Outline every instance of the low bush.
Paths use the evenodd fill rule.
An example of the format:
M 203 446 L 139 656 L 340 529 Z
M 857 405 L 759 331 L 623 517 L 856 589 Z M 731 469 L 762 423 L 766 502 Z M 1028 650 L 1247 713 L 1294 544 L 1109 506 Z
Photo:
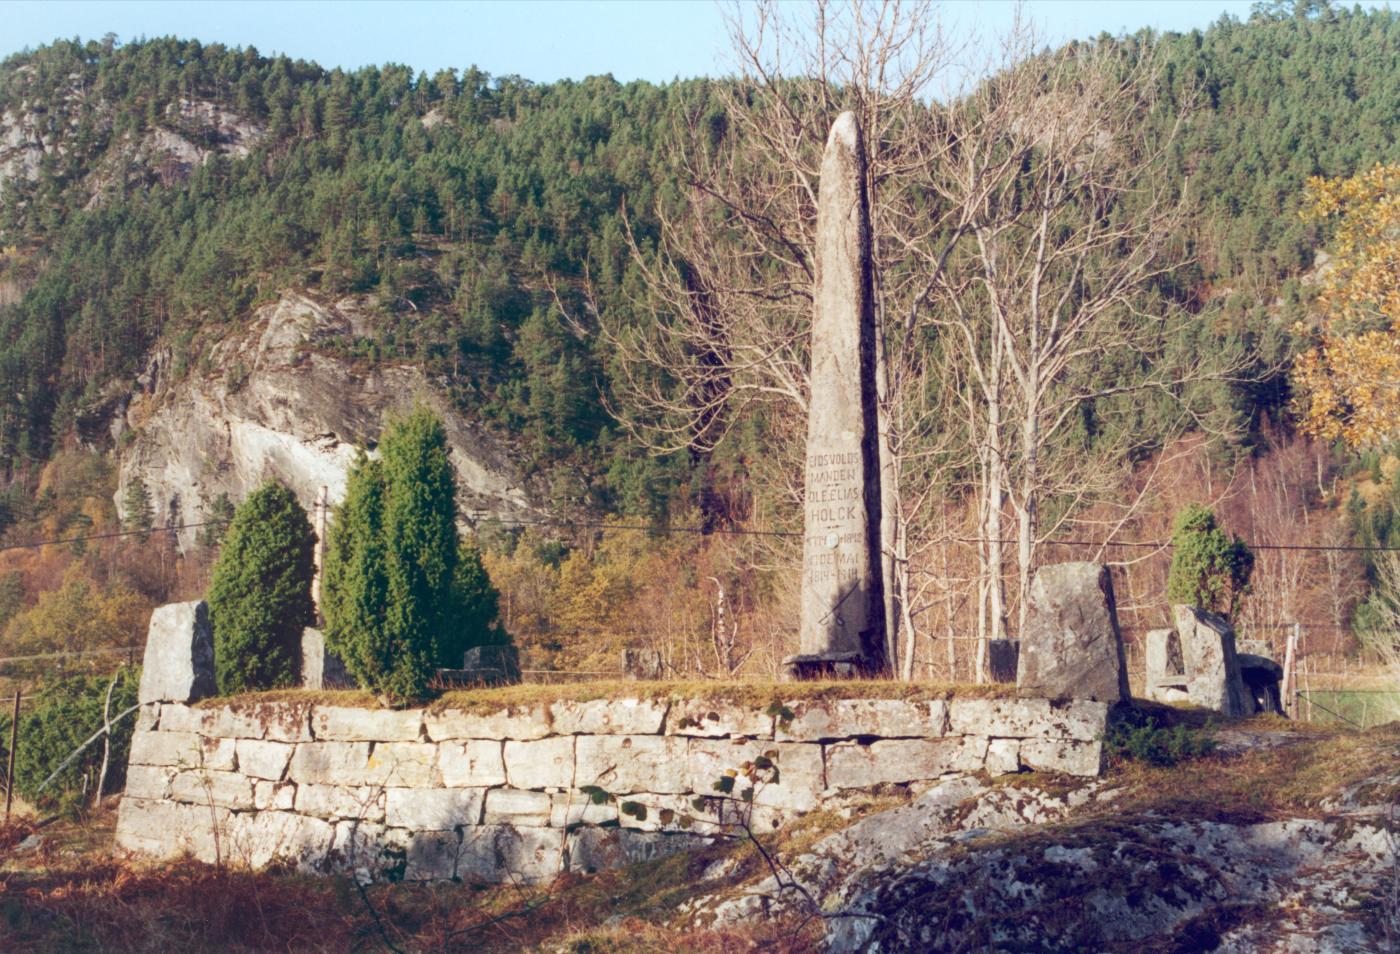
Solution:
M 69 811 L 78 807 L 92 797 L 100 773 L 104 747 L 101 739 L 93 743 L 41 792 L 38 787 L 88 738 L 102 727 L 107 690 L 114 676 L 81 676 L 50 682 L 31 695 L 33 708 L 22 707 L 16 752 L 16 793 L 41 808 Z M 118 791 L 123 785 L 135 716 L 129 715 L 114 724 L 105 787 L 105 791 Z M 125 668 L 116 672 L 109 713 L 114 718 L 136 703 L 139 674 L 138 668 Z M 11 717 L 7 707 L 0 719 L 0 772 L 8 761 Z
M 1136 708 L 1129 708 L 1117 715 L 1105 738 L 1106 752 L 1111 762 L 1142 762 L 1156 766 L 1171 766 L 1185 760 L 1209 754 L 1215 746 L 1210 725 L 1203 728 L 1182 724 L 1170 725 L 1159 715 Z

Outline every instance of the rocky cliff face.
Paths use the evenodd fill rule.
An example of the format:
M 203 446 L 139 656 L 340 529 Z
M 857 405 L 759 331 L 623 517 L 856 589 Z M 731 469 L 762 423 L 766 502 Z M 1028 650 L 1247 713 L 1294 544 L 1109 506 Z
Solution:
M 456 414 L 433 381 L 418 368 L 406 366 L 364 368 L 316 348 L 335 338 L 357 334 L 362 320 L 354 299 L 328 305 L 289 293 L 279 301 L 258 310 L 250 327 L 212 347 L 207 371 L 173 379 L 170 352 L 157 352 L 131 395 L 116 399 L 106 422 L 120 447 L 119 507 L 132 480 L 142 479 L 151 495 L 157 525 L 196 523 L 208 518 L 210 504 L 223 492 L 236 502 L 269 477 L 284 481 L 309 508 L 324 485 L 333 504 L 343 498 L 347 473 L 361 445 L 373 449 L 386 414 L 407 409 L 419 400 L 434 408 L 446 422 L 462 510 L 473 517 L 521 518 L 540 514 L 504 443 Z M 181 546 L 190 545 L 197 531 L 181 531 Z
M 128 133 L 108 142 L 112 119 L 101 111 L 91 121 L 95 140 L 107 146 L 86 157 L 91 166 L 80 187 L 89 194 L 88 208 L 100 205 L 104 194 L 121 182 L 129 186 L 154 179 L 166 184 L 185 180 L 193 169 L 217 154 L 242 159 L 267 136 L 263 126 L 209 101 L 182 99 L 168 106 L 160 125 L 154 125 L 137 134 Z M 71 87 L 59 102 L 53 103 L 22 101 L 0 111 L 0 193 L 11 183 L 37 179 L 43 161 L 68 155 L 68 139 L 78 133 L 82 111 L 87 95 L 79 75 L 70 76 Z M 17 70 L 22 75 L 33 72 L 27 65 Z

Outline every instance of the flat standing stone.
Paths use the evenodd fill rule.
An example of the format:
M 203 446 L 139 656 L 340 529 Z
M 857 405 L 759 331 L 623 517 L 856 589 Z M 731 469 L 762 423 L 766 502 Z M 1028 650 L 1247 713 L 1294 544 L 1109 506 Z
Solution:
M 153 611 L 149 626 L 137 699 L 143 703 L 158 701 L 192 702 L 215 694 L 213 643 L 206 602 L 197 601 L 164 605 Z
M 321 690 L 354 684 L 340 658 L 326 646 L 324 635 L 321 630 L 308 627 L 303 630 L 301 645 L 302 655 L 302 687 L 311 690 Z
M 1233 628 L 1223 618 L 1196 607 L 1179 605 L 1172 607 L 1187 677 L 1186 691 L 1190 703 L 1231 716 L 1252 714 L 1253 706 L 1246 693 L 1237 658 Z
M 1042 566 L 1036 573 L 1030 589 L 1026 623 L 1021 635 L 1016 686 L 1022 690 L 1052 698 L 1061 697 L 1115 703 L 1129 699 L 1126 667 L 1116 613 L 1111 577 L 1107 566 L 1082 562 Z

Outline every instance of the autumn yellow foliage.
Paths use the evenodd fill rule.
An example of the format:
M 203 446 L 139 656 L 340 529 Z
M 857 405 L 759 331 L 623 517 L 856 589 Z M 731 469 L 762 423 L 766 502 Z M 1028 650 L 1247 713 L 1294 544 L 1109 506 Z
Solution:
M 1349 178 L 1309 179 L 1303 215 L 1308 221 L 1337 221 L 1332 260 L 1323 277 L 1318 299 L 1321 321 L 1319 328 L 1299 330 L 1316 337 L 1314 347 L 1296 361 L 1293 374 L 1305 431 L 1328 440 L 1340 438 L 1353 447 L 1378 445 L 1400 437 L 1400 165 L 1377 165 L 1368 171 Z

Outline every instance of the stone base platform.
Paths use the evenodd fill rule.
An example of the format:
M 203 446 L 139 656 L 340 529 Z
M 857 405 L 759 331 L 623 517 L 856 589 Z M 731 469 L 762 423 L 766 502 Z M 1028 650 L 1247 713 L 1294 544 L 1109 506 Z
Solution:
M 954 775 L 1049 771 L 1085 777 L 1100 773 L 1108 705 L 1031 698 L 807 699 L 794 695 L 746 704 L 714 698 L 630 698 L 543 702 L 493 710 L 353 708 L 283 700 L 229 704 L 146 703 L 134 736 L 116 834 L 117 847 L 142 855 L 168 858 L 188 852 L 201 860 L 260 866 L 282 862 L 311 871 L 348 871 L 363 879 L 543 881 L 560 873 L 629 863 L 736 833 L 739 811 L 756 830 L 771 831 L 845 793 L 898 790 Z M 748 800 L 741 798 L 746 781 L 727 798 L 717 783 L 763 761 L 775 768 L 773 780 L 758 779 Z

